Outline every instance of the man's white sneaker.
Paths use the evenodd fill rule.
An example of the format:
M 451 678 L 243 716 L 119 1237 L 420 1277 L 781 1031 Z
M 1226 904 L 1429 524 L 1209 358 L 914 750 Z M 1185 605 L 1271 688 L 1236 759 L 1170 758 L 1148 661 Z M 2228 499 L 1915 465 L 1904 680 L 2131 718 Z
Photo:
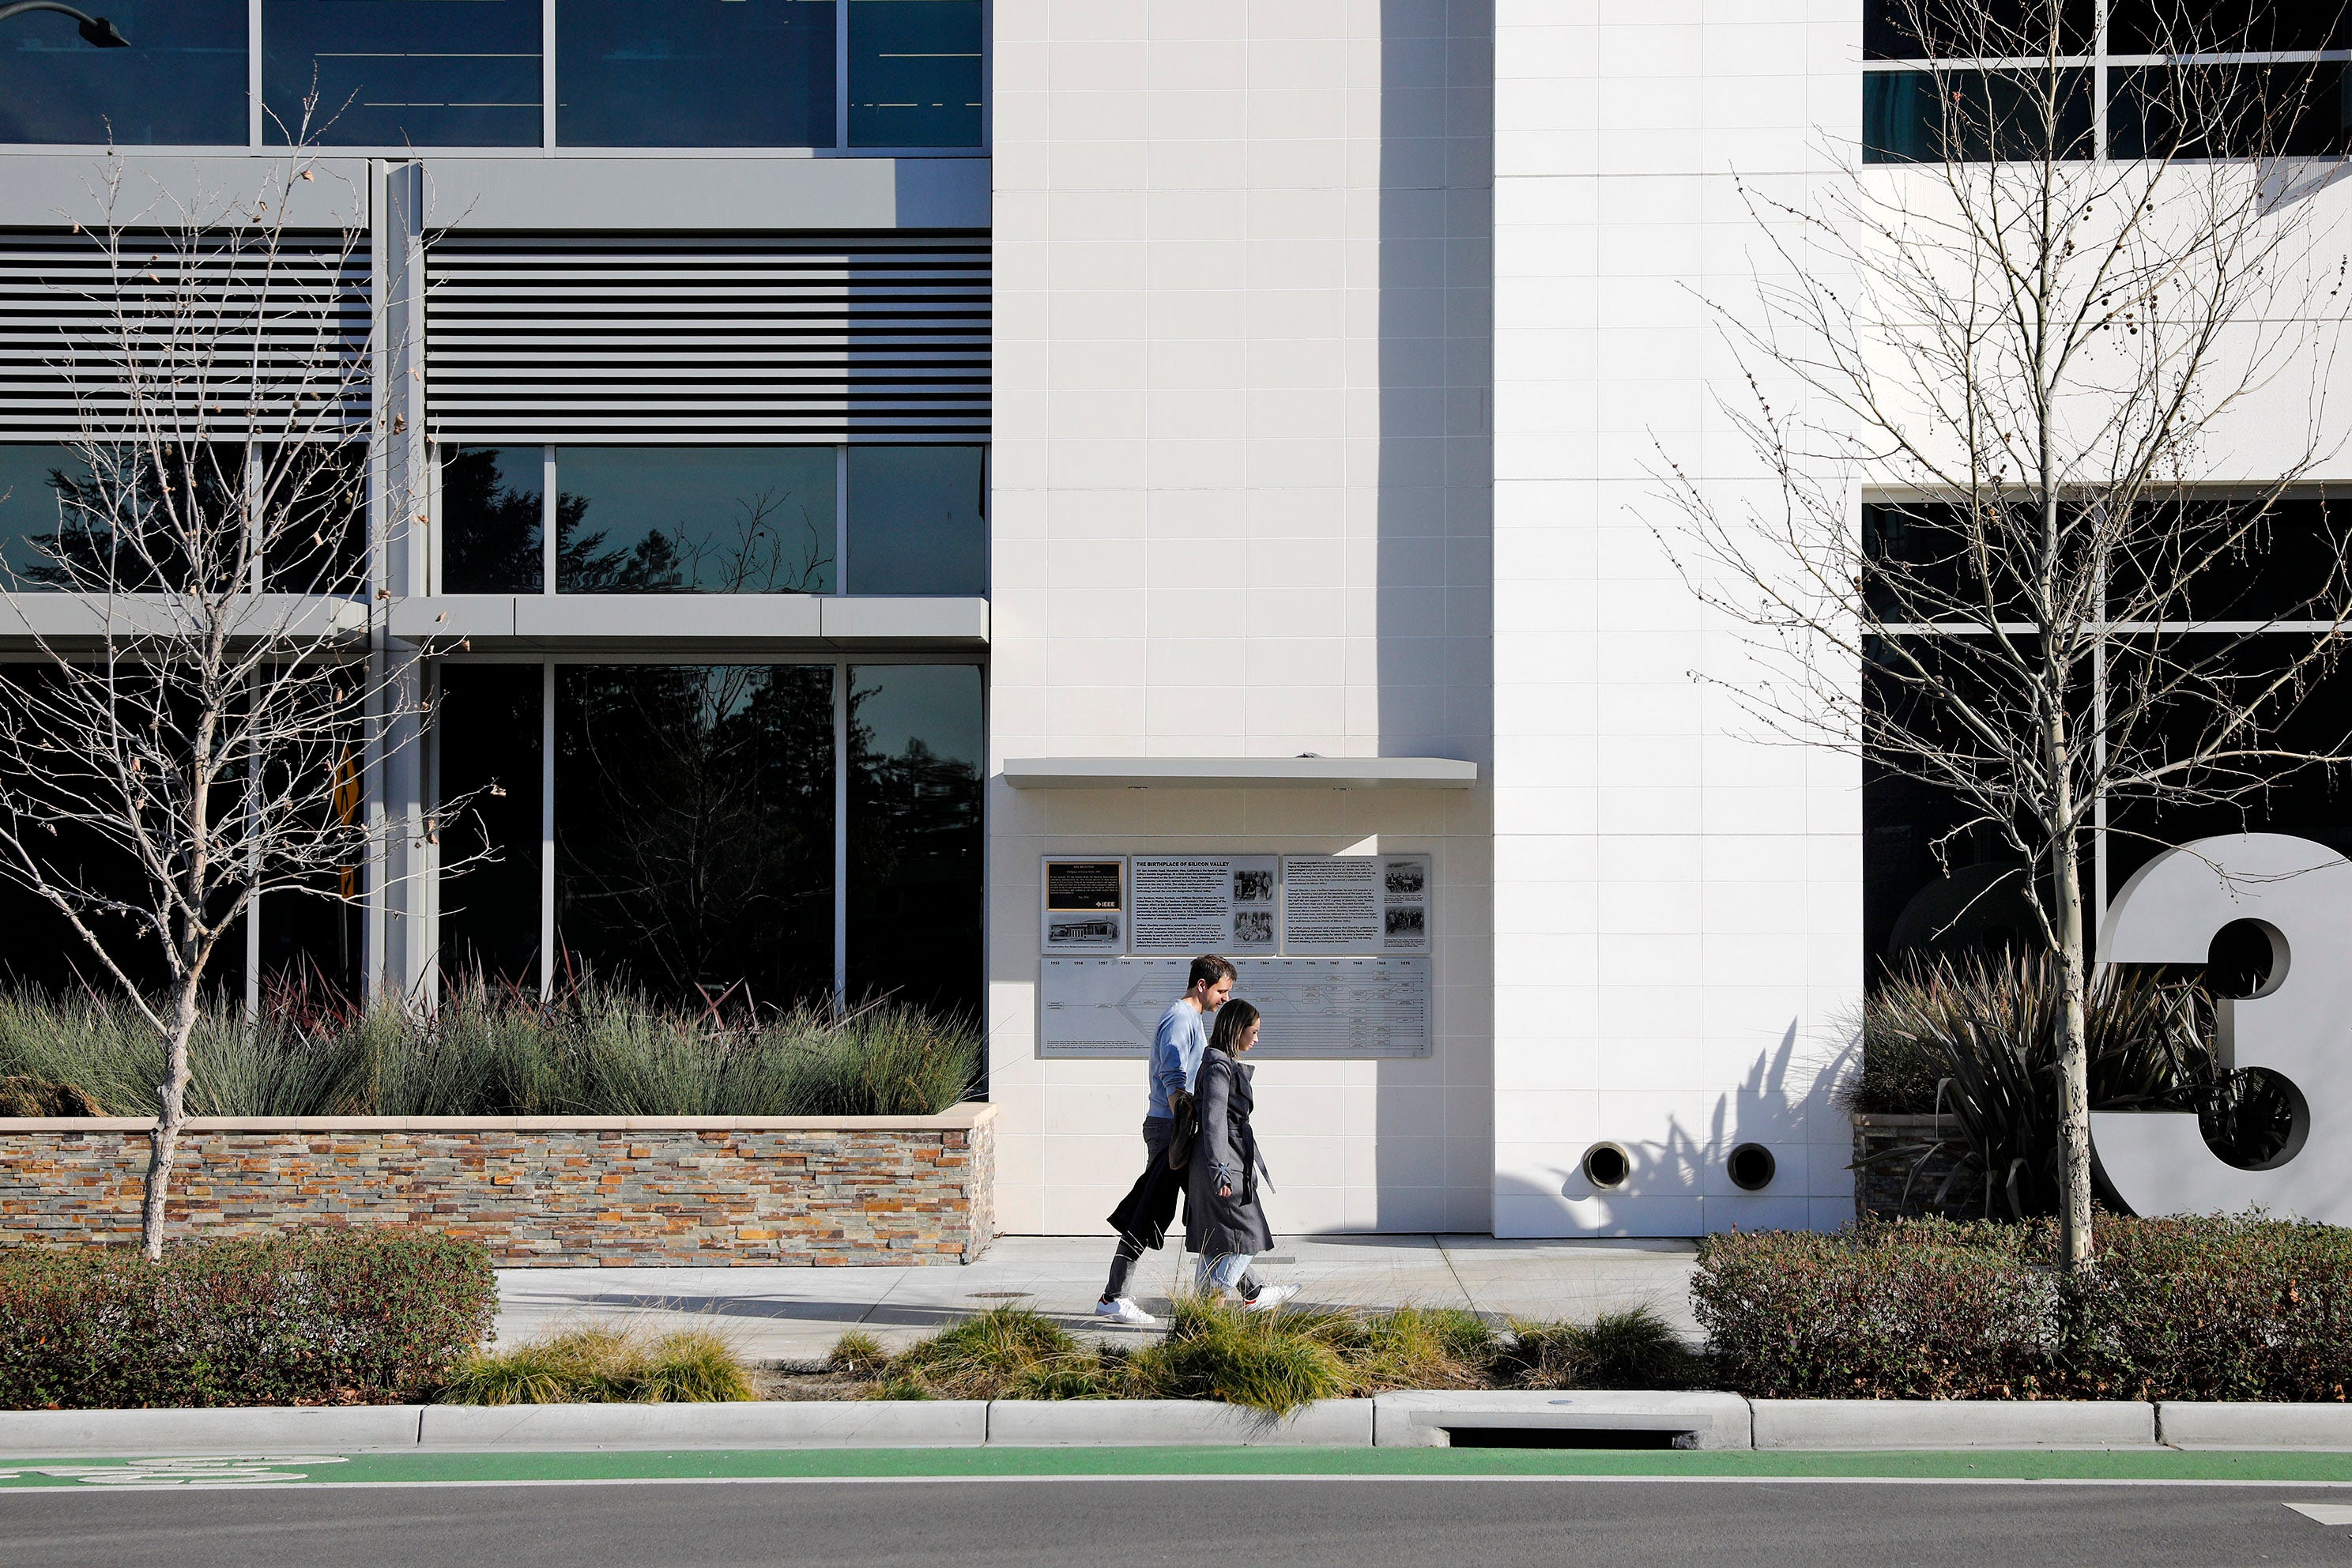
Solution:
M 1139 1308 L 1131 1299 L 1123 1297 L 1111 1300 L 1097 1300 L 1094 1314 L 1126 1325 L 1143 1328 L 1158 1326 L 1159 1320 Z
M 1283 1303 L 1299 1293 L 1301 1287 L 1297 1284 L 1269 1285 L 1262 1288 L 1256 1299 L 1243 1302 L 1244 1311 L 1265 1311 L 1276 1310 Z

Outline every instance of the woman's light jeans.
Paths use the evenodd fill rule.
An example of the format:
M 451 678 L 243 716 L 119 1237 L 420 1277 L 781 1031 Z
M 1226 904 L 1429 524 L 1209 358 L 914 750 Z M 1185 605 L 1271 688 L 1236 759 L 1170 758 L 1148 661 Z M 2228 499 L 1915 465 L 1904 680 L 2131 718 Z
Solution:
M 1201 1267 L 1202 1289 L 1221 1291 L 1239 1289 L 1254 1258 L 1251 1254 L 1226 1254 L 1203 1258 Z

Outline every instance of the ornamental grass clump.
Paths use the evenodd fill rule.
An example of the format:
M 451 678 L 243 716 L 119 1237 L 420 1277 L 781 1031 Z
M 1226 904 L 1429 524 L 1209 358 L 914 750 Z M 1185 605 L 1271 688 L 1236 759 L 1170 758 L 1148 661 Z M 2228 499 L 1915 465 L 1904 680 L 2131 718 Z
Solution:
M 1589 1322 L 1514 1321 L 1508 1342 L 1498 1342 L 1488 1363 L 1491 1380 L 1499 1386 L 1528 1389 L 1675 1390 L 1702 1385 L 1708 1376 L 1708 1366 L 1653 1309 L 1644 1305 L 1598 1315 Z
M 485 1405 L 592 1403 L 722 1403 L 757 1399 L 748 1368 L 724 1336 L 704 1329 L 685 1330 L 656 1336 L 625 1329 L 592 1325 L 576 1327 L 503 1351 L 476 1351 L 457 1366 L 438 1394 L 442 1403 Z
M 838 1340 L 829 1361 L 832 1367 L 873 1378 L 866 1397 L 988 1399 L 1000 1398 L 1074 1399 L 1117 1397 L 1125 1381 L 1123 1358 L 1107 1355 L 1083 1344 L 1044 1315 L 1026 1308 L 1001 1305 L 964 1320 L 891 1357 L 868 1335 L 854 1331 Z
M 191 1042 L 190 1111 L 202 1115 L 917 1115 L 940 1113 L 973 1091 L 981 1071 L 981 1037 L 968 1023 L 887 999 L 838 1013 L 819 1005 L 718 1015 L 668 1007 L 623 988 L 585 981 L 551 999 L 478 981 L 453 982 L 430 1013 L 385 997 L 360 1007 L 286 987 L 273 994 L 252 1024 L 224 1002 L 202 1016 Z M 98 1114 L 152 1115 L 160 1059 L 152 1031 L 123 1003 L 0 991 L 0 1080 L 24 1079 L 26 1102 L 95 1107 Z

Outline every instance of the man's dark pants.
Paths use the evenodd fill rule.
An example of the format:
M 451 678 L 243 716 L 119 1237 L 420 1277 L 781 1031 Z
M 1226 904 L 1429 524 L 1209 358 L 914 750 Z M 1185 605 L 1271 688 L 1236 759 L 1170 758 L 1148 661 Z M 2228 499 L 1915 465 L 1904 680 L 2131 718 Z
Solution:
M 1108 1218 L 1119 1237 L 1103 1298 L 1110 1300 L 1126 1295 L 1130 1270 L 1144 1250 L 1161 1247 L 1186 1184 L 1187 1172 L 1171 1169 L 1167 1157 L 1175 1125 L 1171 1117 L 1146 1117 L 1141 1127 L 1147 1152 L 1147 1167 Z

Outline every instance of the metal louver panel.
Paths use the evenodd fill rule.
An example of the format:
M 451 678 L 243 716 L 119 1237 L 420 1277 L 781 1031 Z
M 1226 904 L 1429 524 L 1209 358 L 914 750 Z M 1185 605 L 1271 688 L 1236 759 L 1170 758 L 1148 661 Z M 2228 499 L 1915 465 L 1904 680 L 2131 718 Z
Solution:
M 764 235 L 441 235 L 427 250 L 427 426 L 438 439 L 526 442 L 972 442 L 988 438 L 990 384 L 990 252 L 984 231 L 874 231 Z
M 254 433 L 296 436 L 364 430 L 369 415 L 365 354 L 370 327 L 369 256 L 364 236 L 288 231 L 273 237 L 264 229 L 118 232 L 111 238 L 64 229 L 0 229 L 0 440 L 61 440 L 133 429 L 177 440 Z

